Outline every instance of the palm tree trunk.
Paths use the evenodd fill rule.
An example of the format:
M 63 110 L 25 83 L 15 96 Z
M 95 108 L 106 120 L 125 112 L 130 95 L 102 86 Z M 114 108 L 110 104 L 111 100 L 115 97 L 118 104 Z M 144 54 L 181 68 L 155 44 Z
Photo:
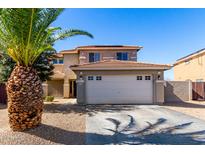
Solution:
M 43 109 L 43 90 L 42 85 L 40 79 L 37 74 L 36 70 L 30 67 L 16 66 L 11 74 L 11 75 L 7 83 L 8 106 L 9 120 L 10 128 L 15 131 L 22 131 L 26 129 L 31 128 L 38 126 L 41 122 L 42 113 Z

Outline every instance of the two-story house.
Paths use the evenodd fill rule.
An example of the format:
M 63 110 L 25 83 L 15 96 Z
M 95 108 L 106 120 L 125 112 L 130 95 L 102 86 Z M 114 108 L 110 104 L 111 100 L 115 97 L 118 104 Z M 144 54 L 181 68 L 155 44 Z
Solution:
M 190 80 L 194 82 L 205 82 L 205 49 L 201 49 L 201 50 L 195 52 L 179 59 L 174 63 L 174 68 L 173 66 L 174 74 L 174 80 L 181 81 Z
M 145 63 L 137 62 L 137 52 L 143 47 L 135 46 L 120 46 L 122 45 L 110 46 L 103 45 L 101 46 L 81 46 L 74 49 L 61 51 L 54 60 L 55 70 L 51 81 L 44 82 L 44 91 L 46 95 L 52 95 L 67 98 L 77 97 L 78 103 L 93 104 L 145 104 L 162 103 L 164 100 L 163 86 L 164 70 L 170 69 L 170 65 L 156 64 Z

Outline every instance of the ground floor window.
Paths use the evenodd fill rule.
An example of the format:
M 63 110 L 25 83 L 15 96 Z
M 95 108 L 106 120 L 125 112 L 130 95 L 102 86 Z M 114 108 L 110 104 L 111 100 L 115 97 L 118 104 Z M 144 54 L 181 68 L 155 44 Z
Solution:
M 145 76 L 145 80 L 151 80 L 151 76 Z
M 96 80 L 102 80 L 102 77 L 100 76 L 96 76 Z
M 137 76 L 137 80 L 142 80 L 142 76 Z
M 94 79 L 93 76 L 88 76 L 88 80 L 93 80 Z

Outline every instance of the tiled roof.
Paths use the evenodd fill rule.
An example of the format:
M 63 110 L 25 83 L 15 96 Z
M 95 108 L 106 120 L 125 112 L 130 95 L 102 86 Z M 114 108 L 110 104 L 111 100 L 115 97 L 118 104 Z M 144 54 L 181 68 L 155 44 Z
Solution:
M 193 58 L 203 54 L 205 53 L 205 48 L 204 48 L 202 49 L 201 49 L 188 55 L 181 58 L 177 60 L 174 64 L 175 65 L 179 64 L 180 63 Z
M 179 61 L 183 59 L 187 58 L 193 55 L 200 54 L 205 51 L 205 48 L 204 48 L 202 49 L 201 49 L 195 52 L 181 58 L 176 61 Z
M 75 65 L 71 66 L 71 69 L 75 70 L 79 70 L 83 69 L 88 70 L 90 69 L 95 70 L 113 70 L 117 69 L 122 70 L 124 69 L 129 70 L 146 69 L 159 69 L 166 70 L 171 68 L 171 66 L 169 65 L 163 64 L 159 64 L 145 63 L 133 61 L 128 61 L 110 60 L 106 60 L 108 61 L 103 61 L 92 63 L 83 64 L 79 65 Z
M 77 54 L 79 52 L 75 49 L 71 50 L 64 50 L 59 53 L 61 54 Z
M 139 49 L 143 48 L 139 46 L 127 45 L 89 45 L 87 46 L 81 46 L 77 47 L 77 49 L 92 48 L 96 49 L 97 47 L 97 49 L 100 48 L 120 48 L 135 49 Z
M 77 54 L 79 50 L 139 50 L 143 47 L 137 46 L 121 45 L 91 45 L 87 46 L 81 46 L 74 48 L 76 49 L 68 50 L 64 50 L 59 53 L 64 54 L 74 54 L 72 53 L 76 54 L 75 53 Z

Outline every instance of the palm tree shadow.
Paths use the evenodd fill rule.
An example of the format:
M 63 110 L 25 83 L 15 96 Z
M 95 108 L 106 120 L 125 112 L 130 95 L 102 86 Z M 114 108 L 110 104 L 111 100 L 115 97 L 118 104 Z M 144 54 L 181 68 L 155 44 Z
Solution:
M 60 113 L 65 114 L 74 113 L 78 114 L 83 115 L 87 114 L 89 116 L 93 116 L 98 113 L 101 112 L 111 113 L 115 111 L 116 112 L 124 111 L 128 111 L 133 110 L 133 106 L 131 105 L 88 105 L 70 104 L 51 103 L 47 104 L 49 103 L 45 104 L 44 105 L 44 112 L 47 113 Z M 136 107 L 135 107 L 136 109 L 138 108 Z
M 88 133 L 69 131 L 56 127 L 50 125 L 42 124 L 38 127 L 24 132 L 41 138 L 58 144 L 73 145 L 81 145 L 86 144 L 91 145 L 114 144 L 120 144 L 139 145 L 143 144 L 178 145 L 194 145 L 205 144 L 205 130 L 185 133 L 175 133 L 176 130 L 182 130 L 190 126 L 192 122 L 176 125 L 171 127 L 159 128 L 161 125 L 166 123 L 167 121 L 166 119 L 162 118 L 159 119 L 154 123 L 147 122 L 147 127 L 141 130 L 136 130 L 136 121 L 132 116 L 128 115 L 130 118 L 129 124 L 124 127 L 120 127 L 121 121 L 111 118 L 106 119 L 111 122 L 115 126 L 114 129 L 104 128 L 107 130 L 112 132 L 112 135 L 108 135 L 86 132 Z
M 45 140 L 47 140 L 57 144 L 72 145 L 82 145 L 86 144 L 86 133 L 80 132 L 75 132 L 66 130 L 56 127 L 50 125 L 42 124 L 37 127 L 33 129 L 29 130 L 28 130 L 22 133 L 25 133 L 36 136 Z M 105 140 L 109 140 L 107 139 L 111 137 L 109 136 L 99 134 L 91 133 L 87 133 L 96 137 L 97 138 L 102 138 Z M 109 144 L 108 142 L 107 144 Z
M 85 134 L 83 133 L 77 132 L 73 132 L 69 131 L 56 127 L 50 125 L 42 124 L 37 127 L 33 129 L 25 131 L 24 133 L 27 133 L 31 135 L 34 135 L 43 139 L 53 142 L 57 144 L 74 145 L 80 145 L 85 143 Z
M 87 140 L 88 144 L 126 144 L 133 145 L 150 144 L 171 145 L 196 145 L 205 144 L 205 130 L 201 131 L 197 131 L 186 133 L 177 133 L 174 131 L 178 130 L 182 130 L 188 127 L 192 124 L 192 122 L 184 123 L 170 127 L 163 127 L 161 128 L 159 127 L 167 122 L 167 120 L 163 118 L 158 119 L 155 123 L 153 123 L 147 122 L 147 127 L 141 130 L 134 130 L 133 128 L 137 129 L 136 123 L 133 117 L 129 115 L 130 119 L 129 124 L 126 126 L 120 129 L 120 124 L 122 123 L 118 120 L 110 118 L 105 119 L 109 121 L 115 126 L 114 129 L 104 128 L 107 130 L 113 133 L 113 134 L 108 137 L 104 138 L 96 138 L 96 136 L 91 134 L 91 135 L 88 141 Z

